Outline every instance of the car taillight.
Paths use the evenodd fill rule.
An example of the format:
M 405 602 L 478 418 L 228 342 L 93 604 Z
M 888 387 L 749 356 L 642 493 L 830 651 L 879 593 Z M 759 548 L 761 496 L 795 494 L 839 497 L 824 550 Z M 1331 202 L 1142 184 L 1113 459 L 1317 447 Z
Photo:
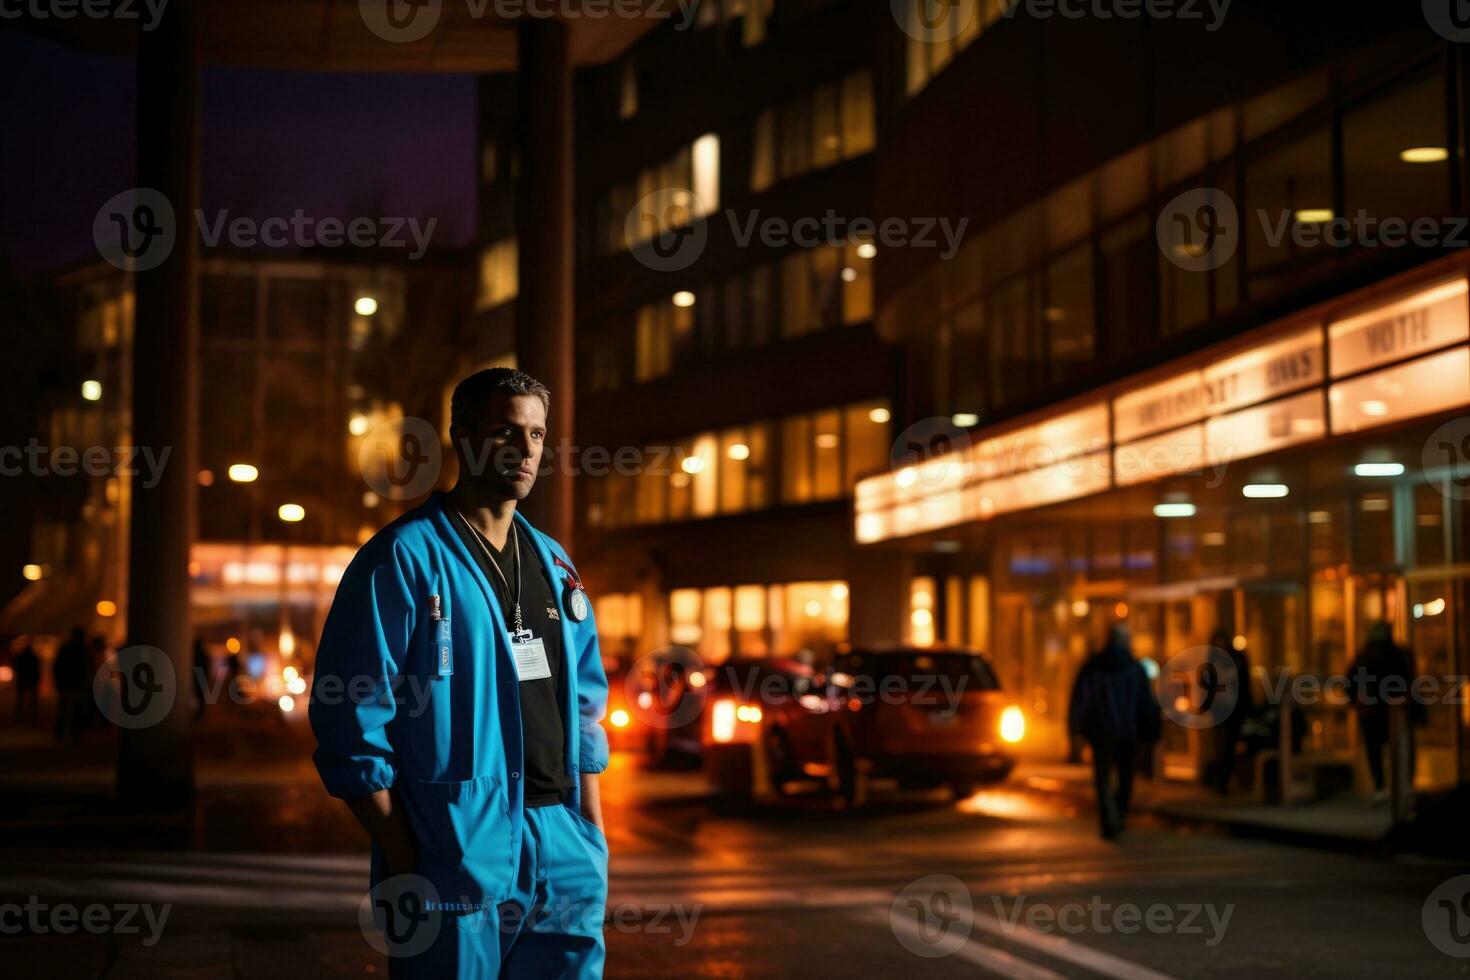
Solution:
M 1020 742 L 1024 736 L 1026 725 L 1024 714 L 1018 706 L 1011 705 L 1005 708 L 1000 717 L 999 724 L 999 734 L 1003 741 L 1014 744 Z
M 722 744 L 737 741 L 752 741 L 755 736 L 754 726 L 762 720 L 763 714 L 760 707 L 753 705 L 739 704 L 733 699 L 723 698 L 713 702 L 711 719 L 711 735 L 714 741 Z
M 714 703 L 712 711 L 711 728 L 713 740 L 718 743 L 727 743 L 733 740 L 736 722 L 736 706 L 734 701 L 730 699 L 720 699 Z

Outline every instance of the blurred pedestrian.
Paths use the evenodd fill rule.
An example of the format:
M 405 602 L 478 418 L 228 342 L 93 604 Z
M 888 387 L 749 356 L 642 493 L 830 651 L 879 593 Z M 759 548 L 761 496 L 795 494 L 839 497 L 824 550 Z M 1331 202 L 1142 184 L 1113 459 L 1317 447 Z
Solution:
M 1390 624 L 1379 620 L 1370 627 L 1366 641 L 1349 667 L 1349 679 L 1370 773 L 1374 786 L 1374 802 L 1385 802 L 1388 796 L 1385 786 L 1383 752 L 1390 739 L 1392 714 L 1393 710 L 1407 710 L 1402 736 L 1409 740 L 1407 758 L 1411 780 L 1414 762 L 1413 726 L 1424 722 L 1427 713 L 1425 706 L 1410 697 L 1410 686 L 1415 672 L 1411 654 L 1394 643 Z
M 1131 798 L 1135 759 L 1141 745 L 1158 741 L 1160 726 L 1159 710 L 1145 670 L 1133 657 L 1129 632 L 1124 625 L 1114 624 L 1102 649 L 1084 663 L 1074 683 L 1069 710 L 1069 732 L 1085 739 L 1092 749 L 1094 775 L 1102 837 L 1114 839 L 1122 831 Z
M 12 664 L 16 692 L 14 706 L 14 718 L 19 723 L 35 725 L 39 718 L 38 701 L 41 674 L 40 661 L 31 641 L 28 637 L 23 646 L 13 659 Z
M 1228 795 L 1236 761 L 1236 750 L 1240 741 L 1242 728 L 1254 705 L 1249 660 L 1242 642 L 1239 649 L 1230 631 L 1222 628 L 1212 634 L 1209 646 L 1219 650 L 1228 657 L 1234 669 L 1235 678 L 1232 687 L 1223 692 L 1225 698 L 1215 730 L 1214 788 L 1220 795 Z
M 89 648 L 84 630 L 78 626 L 58 651 L 52 666 L 53 684 L 57 694 L 57 711 L 54 735 L 60 741 L 75 741 L 84 722 L 89 682 Z

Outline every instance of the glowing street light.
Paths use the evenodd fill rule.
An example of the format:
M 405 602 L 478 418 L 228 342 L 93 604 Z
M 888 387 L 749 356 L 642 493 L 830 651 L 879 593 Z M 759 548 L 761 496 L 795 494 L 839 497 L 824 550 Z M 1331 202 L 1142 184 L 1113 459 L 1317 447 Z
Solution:
M 251 483 L 258 479 L 259 471 L 255 466 L 247 463 L 236 463 L 228 466 L 227 475 L 231 481 L 239 483 Z
M 364 295 L 357 298 L 354 304 L 354 311 L 360 316 L 367 317 L 372 316 L 379 310 L 379 305 L 376 299 L 369 295 Z
M 294 503 L 284 503 L 278 509 L 278 516 L 283 522 L 294 523 L 302 521 L 305 516 L 305 511 L 302 505 Z

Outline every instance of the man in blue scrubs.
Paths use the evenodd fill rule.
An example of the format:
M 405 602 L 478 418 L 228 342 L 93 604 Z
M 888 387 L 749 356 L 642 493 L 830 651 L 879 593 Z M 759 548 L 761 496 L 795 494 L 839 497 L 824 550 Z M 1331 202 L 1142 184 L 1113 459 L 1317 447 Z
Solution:
M 387 939 L 391 975 L 410 977 L 596 977 L 602 974 L 608 866 L 596 777 L 608 764 L 607 737 L 600 726 L 608 693 L 590 604 L 567 553 L 515 511 L 534 484 L 546 435 L 550 395 L 538 381 L 519 371 L 492 368 L 462 380 L 451 398 L 451 436 L 461 468 L 457 484 L 389 525 L 359 550 L 339 585 L 318 650 L 309 717 L 319 744 L 314 759 L 328 792 L 346 801 L 373 839 L 373 906 Z

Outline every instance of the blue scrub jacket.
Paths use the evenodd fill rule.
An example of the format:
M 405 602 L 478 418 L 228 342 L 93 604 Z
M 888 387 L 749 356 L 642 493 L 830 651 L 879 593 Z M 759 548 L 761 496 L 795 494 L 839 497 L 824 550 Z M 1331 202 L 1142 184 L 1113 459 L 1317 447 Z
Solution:
M 420 870 L 451 908 L 486 908 L 506 901 L 514 885 L 524 829 L 523 737 L 518 684 L 503 612 L 494 589 L 450 522 L 457 519 L 440 494 L 381 530 L 356 554 L 339 584 L 318 648 L 309 715 L 318 746 L 313 759 L 329 794 L 346 799 L 393 787 L 420 847 Z M 599 773 L 608 765 L 608 742 L 601 725 L 608 692 L 592 613 L 579 623 L 567 611 L 572 574 L 553 560 L 573 565 L 560 545 L 517 514 L 514 519 L 535 548 L 558 601 L 565 677 L 566 765 L 573 783 L 572 813 L 580 820 L 580 773 Z M 439 595 L 442 623 L 431 620 L 430 595 Z M 384 865 L 374 847 L 373 882 L 381 881 Z

